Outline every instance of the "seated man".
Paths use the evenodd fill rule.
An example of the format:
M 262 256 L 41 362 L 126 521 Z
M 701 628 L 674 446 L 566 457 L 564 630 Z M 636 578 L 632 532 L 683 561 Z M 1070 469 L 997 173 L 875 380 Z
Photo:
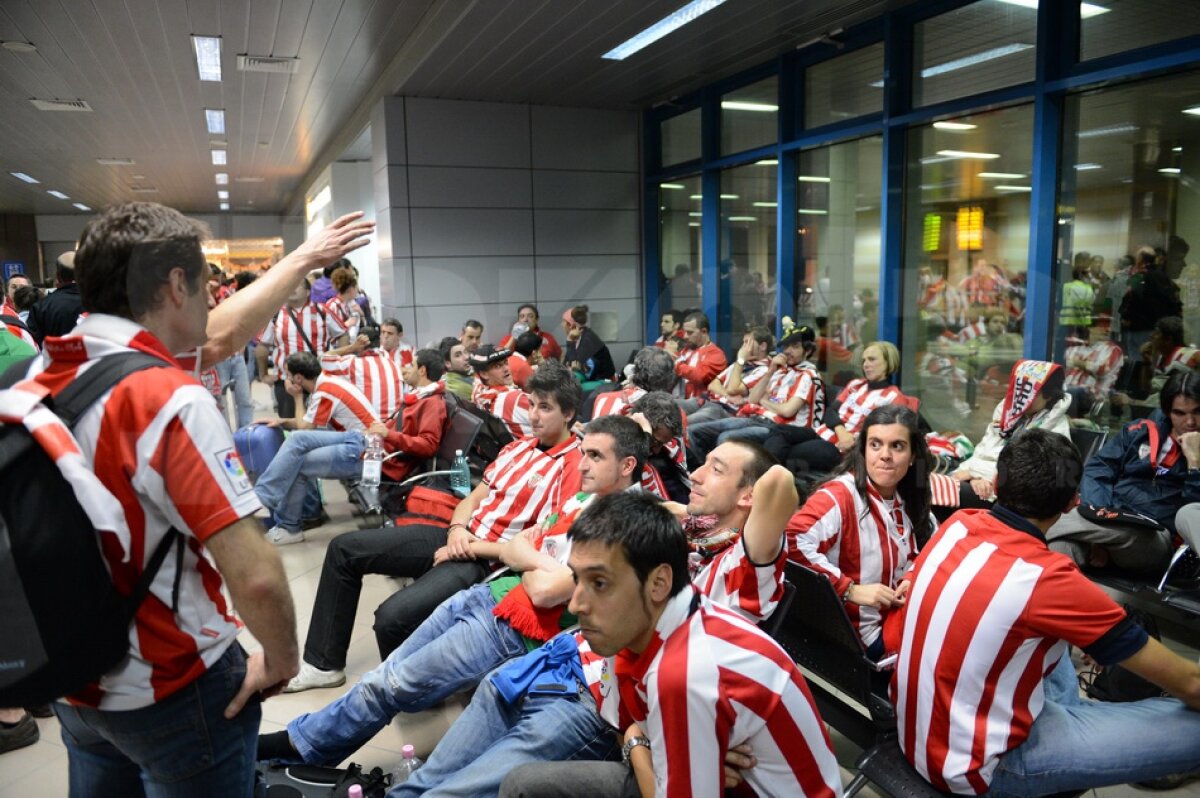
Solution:
M 404 331 L 402 323 L 397 318 L 386 318 L 380 325 L 379 348 L 389 356 L 397 366 L 402 367 L 412 363 L 415 355 L 414 347 L 403 339 Z
M 1037 428 L 1019 433 L 999 455 L 996 505 L 989 510 L 964 510 L 945 522 L 916 559 L 907 603 L 885 622 L 885 647 L 900 654 L 892 685 L 901 748 L 914 767 L 939 790 L 966 795 L 1041 796 L 1200 771 L 1200 667 L 1172 653 L 1149 635 L 1068 559 L 1048 549 L 1045 534 L 1074 500 L 1080 466 L 1079 454 L 1065 437 Z M 1082 700 L 1068 650 L 1073 644 L 1101 665 L 1119 664 L 1177 696 L 1124 703 Z
M 321 367 L 326 374 L 347 380 L 357 388 L 369 401 L 379 418 L 388 419 L 395 415 L 399 410 L 404 391 L 402 369 L 393 353 L 369 344 L 355 354 L 347 355 L 324 354 L 320 356 Z M 389 339 L 399 342 L 398 336 L 388 335 Z M 384 338 L 381 327 L 380 342 Z
M 502 421 L 515 439 L 527 438 L 533 435 L 530 418 L 530 396 L 514 385 L 508 363 L 511 352 L 505 349 L 498 349 L 487 343 L 470 354 L 470 363 L 476 374 L 476 380 L 471 399 L 474 404 Z
M 663 312 L 660 321 L 660 335 L 653 345 L 658 348 L 665 348 L 668 340 L 674 339 L 682 343 L 684 336 L 682 329 L 683 314 L 680 310 L 671 309 Z
M 1169 563 L 1176 513 L 1184 504 L 1200 500 L 1200 377 L 1188 371 L 1171 375 L 1160 395 L 1160 407 L 1149 418 L 1131 422 L 1084 465 L 1079 507 L 1069 511 L 1046 533 L 1052 550 L 1067 554 L 1079 565 L 1103 566 L 1110 563 L 1124 570 L 1157 579 Z
M 366 447 L 365 431 L 380 420 L 367 398 L 353 385 L 344 379 L 323 373 L 318 358 L 309 352 L 296 352 L 286 360 L 287 379 L 286 391 L 298 400 L 305 392 L 310 395 L 307 409 L 303 412 L 301 403 L 296 400 L 295 418 L 269 421 L 269 425 L 294 430 L 255 484 L 255 491 L 263 505 L 272 511 L 275 523 L 266 536 L 276 545 L 286 545 L 303 541 L 305 537 L 301 527 L 302 506 L 310 481 L 319 478 L 349 479 L 358 477 L 362 471 L 361 456 Z
M 430 789 L 453 795 L 493 795 L 508 769 L 521 763 L 577 759 L 602 759 L 613 751 L 614 731 L 628 728 L 628 710 L 621 707 L 625 697 L 613 680 L 614 662 L 593 652 L 581 635 L 557 637 L 538 651 L 484 680 L 463 715 L 453 724 L 425 765 L 403 786 L 398 796 L 419 795 Z M 783 528 L 798 502 L 792 477 L 756 444 L 734 441 L 717 448 L 695 476 L 695 488 L 689 505 L 666 505 L 682 521 L 691 553 L 686 567 L 697 590 L 756 623 L 770 616 L 783 592 Z M 537 682 L 540 658 L 569 667 L 571 674 L 559 673 L 546 681 L 566 687 L 558 694 L 537 693 L 526 696 L 518 708 L 502 699 L 498 682 L 512 681 L 513 672 L 525 672 Z M 634 529 L 641 525 L 626 513 L 627 527 Z
M 626 408 L 649 392 L 670 392 L 675 383 L 675 357 L 662 349 L 651 347 L 645 347 L 637 352 L 633 359 L 633 366 L 628 384 L 617 390 L 594 393 L 591 398 L 592 402 L 590 418 L 619 414 Z
M 382 465 L 382 476 L 392 482 L 400 482 L 407 478 L 415 467 L 436 454 L 441 442 L 447 419 L 447 411 L 444 397 L 445 387 L 439 380 L 443 372 L 443 360 L 440 352 L 432 349 L 418 350 L 414 361 L 403 368 L 403 376 L 408 389 L 403 401 L 404 411 L 371 426 L 369 432 L 382 438 L 385 451 L 398 456 L 386 458 Z
M 1140 360 L 1133 364 L 1131 395 L 1153 405 L 1157 400 L 1157 396 L 1170 375 L 1177 372 L 1197 372 L 1200 368 L 1200 350 L 1185 345 L 1183 322 L 1180 316 L 1169 316 L 1158 319 L 1151 333 L 1149 339 L 1139 350 Z M 1114 395 L 1114 405 L 1120 407 L 1130 403 L 1130 397 L 1122 393 Z
M 691 484 L 683 441 L 684 421 L 682 412 L 672 396 L 664 391 L 655 391 L 644 394 L 631 405 L 625 405 L 620 414 L 632 417 L 650 436 L 650 453 L 642 477 L 641 485 L 643 490 L 662 499 L 686 503 L 691 489 Z
M 514 384 L 522 391 L 526 389 L 528 379 L 544 359 L 540 352 L 542 339 L 536 332 L 527 331 L 518 335 L 512 346 L 512 352 L 508 362 Z
M 686 317 L 682 329 L 685 335 L 683 350 L 678 350 L 672 342 L 668 342 L 666 350 L 679 352 L 674 373 L 683 380 L 685 402 L 680 403 L 686 413 L 695 412 L 704 402 L 709 384 L 728 365 L 725 353 L 710 337 L 710 321 L 704 313 L 694 311 Z
M 518 307 L 516 324 L 523 324 L 527 332 L 535 333 L 541 341 L 536 348 L 543 359 L 561 359 L 562 350 L 552 333 L 540 328 L 539 324 L 540 318 L 537 307 L 529 302 Z M 496 346 L 502 349 L 515 349 L 516 342 L 511 334 L 501 339 Z
M 1120 347 L 1110 339 L 1108 323 L 1098 323 L 1090 327 L 1088 340 L 1067 347 L 1064 358 L 1067 369 L 1065 384 L 1066 391 L 1072 398 L 1069 414 L 1073 417 L 1080 417 L 1092 411 L 1098 403 L 1103 404 L 1112 396 L 1125 359 Z
M 471 401 L 475 382 L 471 378 L 470 373 L 469 354 L 459 339 L 452 337 L 444 337 L 439 344 L 439 350 L 443 356 L 445 370 L 444 381 L 446 389 L 464 401 Z
M 773 334 L 765 327 L 757 326 L 748 330 L 743 336 L 742 345 L 737 354 L 737 359 L 718 374 L 708 386 L 709 402 L 689 416 L 689 423 L 694 424 L 726 418 L 735 415 L 746 402 L 751 389 L 767 376 L 769 368 L 768 356 L 775 343 Z
M 570 499 L 562 508 L 505 544 L 476 541 L 471 547 L 481 556 L 491 555 L 513 569 L 512 574 L 463 590 L 446 600 L 415 633 L 341 698 L 322 709 L 290 721 L 287 730 L 262 736 L 258 757 L 332 765 L 353 754 L 398 713 L 419 711 L 435 705 L 455 692 L 474 686 L 496 667 L 555 636 L 564 625 L 574 623 L 574 617 L 564 612 L 574 586 L 566 561 L 571 545 L 566 535 L 579 513 L 597 497 L 634 488 L 648 448 L 646 438 L 631 419 L 612 417 L 591 423 L 582 443 L 584 455 L 579 461 L 582 492 Z
M 474 354 L 481 344 L 484 327 L 482 323 L 474 319 L 469 319 L 464 323 L 459 339 L 467 353 Z

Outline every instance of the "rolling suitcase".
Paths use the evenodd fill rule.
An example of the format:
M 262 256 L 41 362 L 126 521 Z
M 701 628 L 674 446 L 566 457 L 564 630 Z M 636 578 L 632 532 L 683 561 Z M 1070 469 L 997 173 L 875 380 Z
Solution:
M 257 476 L 262 474 L 283 444 L 284 435 L 281 429 L 259 424 L 251 424 L 238 429 L 234 434 L 234 442 L 243 465 L 252 480 L 256 480 Z

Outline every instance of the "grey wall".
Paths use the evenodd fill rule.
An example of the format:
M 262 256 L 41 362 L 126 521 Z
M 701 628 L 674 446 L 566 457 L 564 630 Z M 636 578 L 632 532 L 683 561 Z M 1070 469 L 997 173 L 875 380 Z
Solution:
M 566 108 L 408 98 L 385 98 L 376 109 L 371 125 L 382 305 L 405 324 L 407 340 L 419 345 L 459 332 L 464 319 L 475 318 L 485 323 L 485 340 L 496 341 L 506 334 L 520 303 L 533 300 L 540 308 L 543 326 L 561 339 L 560 316 L 571 304 L 587 304 L 593 315 L 592 327 L 605 339 L 619 364 L 643 339 L 640 267 L 641 260 L 638 115 L 632 113 Z

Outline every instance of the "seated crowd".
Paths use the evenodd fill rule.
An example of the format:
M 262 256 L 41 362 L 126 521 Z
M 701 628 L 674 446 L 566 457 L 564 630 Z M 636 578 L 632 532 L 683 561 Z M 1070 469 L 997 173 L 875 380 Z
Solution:
M 373 611 L 380 663 L 327 705 L 256 739 L 258 761 L 337 766 L 397 716 L 425 710 L 466 689 L 474 694 L 423 765 L 387 795 L 624 796 L 841 796 L 843 778 L 817 703 L 797 665 L 765 629 L 785 597 L 789 561 L 828 577 L 868 657 L 889 670 L 899 745 L 912 767 L 936 789 L 960 794 L 1043 795 L 1200 774 L 1200 666 L 1168 651 L 1087 578 L 1082 568 L 1115 567 L 1154 578 L 1168 568 L 1175 546 L 1200 544 L 1200 380 L 1171 319 L 1163 319 L 1142 352 L 1155 411 L 1130 423 L 1085 463 L 1069 439 L 1071 414 L 1111 398 L 1110 374 L 1122 360 L 1103 339 L 1074 341 L 1063 364 L 1017 359 L 1009 309 L 989 308 L 975 337 L 930 345 L 948 378 L 1008 385 L 981 440 L 945 474 L 932 452 L 954 451 L 951 435 L 934 433 L 896 382 L 901 353 L 832 313 L 815 329 L 750 327 L 732 359 L 711 339 L 709 319 L 700 311 L 664 313 L 659 341 L 634 353 L 622 381 L 583 304 L 562 312 L 563 345 L 539 326 L 538 307 L 526 303 L 498 344 L 475 319 L 435 345 L 413 350 L 396 318 L 377 323 L 344 256 L 361 231 L 278 275 L 214 297 L 208 335 L 222 344 L 194 356 L 194 374 L 234 358 L 257 336 L 252 362 L 274 391 L 277 415 L 261 424 L 288 434 L 246 491 L 224 488 L 223 520 L 245 533 L 260 504 L 270 516 L 241 561 L 213 522 L 188 505 L 181 516 L 197 562 L 208 539 L 216 562 L 191 589 L 211 597 L 225 576 L 237 608 L 268 651 L 242 666 L 249 675 L 224 713 L 258 732 L 258 696 L 341 686 L 365 574 L 411 578 Z M 273 608 L 294 628 L 294 610 L 254 604 L 240 576 L 256 561 L 280 568 L 272 547 L 304 541 L 304 529 L 324 522 L 319 479 L 366 483 L 364 463 L 381 448 L 386 517 L 329 539 L 303 649 L 284 632 L 268 635 L 262 615 Z M 108 767 L 157 795 L 183 794 L 121 737 L 98 731 L 95 717 L 121 705 L 73 701 L 60 709 L 75 785 Z M 137 325 L 166 352 L 201 345 L 170 310 L 190 296 L 174 269 L 151 311 L 120 319 L 121 301 L 81 326 L 79 335 L 133 335 Z M 483 422 L 468 455 L 474 477 L 466 492 L 398 484 L 430 463 L 459 412 Z M 1170 696 L 1114 705 L 1080 698 L 1070 646 L 1101 665 L 1121 665 Z M 250 766 L 224 761 L 220 794 L 250 795 Z M 200 446 L 229 450 L 229 431 L 206 425 Z M 207 393 L 207 407 L 187 419 L 189 432 L 215 417 Z M 300 265 L 325 267 L 314 284 L 299 275 Z M 222 304 L 255 311 L 236 324 Z M 215 396 L 234 377 L 217 374 Z M 85 247 L 83 266 L 100 261 Z

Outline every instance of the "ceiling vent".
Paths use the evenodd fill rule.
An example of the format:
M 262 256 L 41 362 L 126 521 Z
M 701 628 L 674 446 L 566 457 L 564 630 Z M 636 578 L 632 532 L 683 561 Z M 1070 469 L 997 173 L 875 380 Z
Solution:
M 80 99 L 70 100 L 61 100 L 57 99 L 51 100 L 37 99 L 31 98 L 30 101 L 37 109 L 44 111 L 92 112 L 93 110 L 89 104 L 84 100 Z
M 295 58 L 268 56 L 261 56 L 241 54 L 237 56 L 237 67 L 238 71 L 278 74 L 295 74 L 299 67 L 299 58 Z

